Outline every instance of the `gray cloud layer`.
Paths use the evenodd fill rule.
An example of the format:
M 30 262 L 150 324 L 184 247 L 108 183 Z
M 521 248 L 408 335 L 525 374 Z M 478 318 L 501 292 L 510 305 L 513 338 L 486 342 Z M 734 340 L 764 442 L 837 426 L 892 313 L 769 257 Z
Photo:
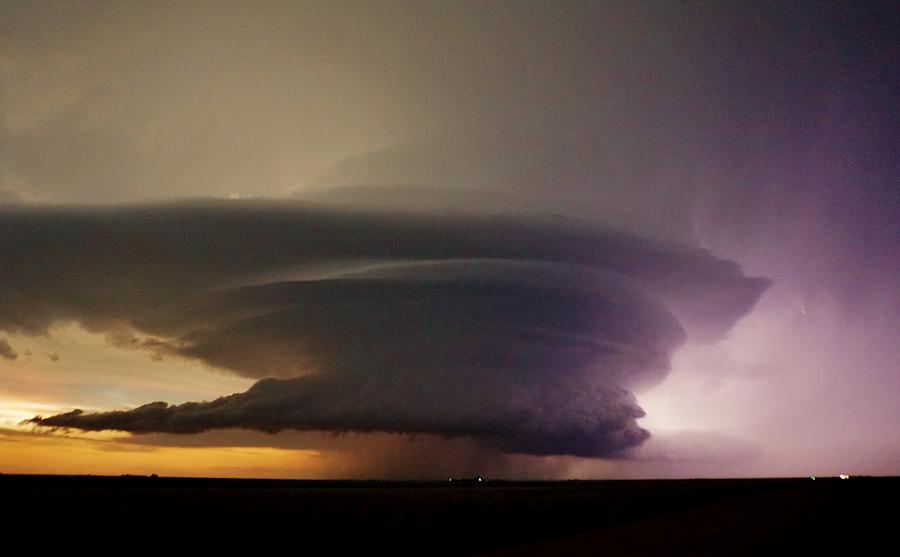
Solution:
M 659 381 L 667 373 L 670 354 L 689 336 L 710 341 L 725 332 L 754 305 L 768 281 L 744 276 L 736 265 L 695 249 L 653 242 L 615 231 L 594 229 L 552 218 L 446 215 L 350 211 L 303 204 L 195 202 L 164 205 L 79 208 L 5 209 L 0 212 L 0 252 L 9 263 L 0 273 L 0 288 L 18 295 L 0 300 L 0 329 L 39 334 L 57 319 L 75 319 L 128 345 L 128 330 L 159 337 L 130 344 L 161 353 L 192 357 L 260 381 L 248 391 L 207 402 L 170 406 L 159 401 L 129 411 L 89 414 L 78 411 L 33 421 L 46 426 L 187 433 L 226 427 L 352 431 L 422 432 L 469 437 L 508 452 L 597 456 L 637 445 L 649 435 L 634 422 L 643 414 L 630 391 Z

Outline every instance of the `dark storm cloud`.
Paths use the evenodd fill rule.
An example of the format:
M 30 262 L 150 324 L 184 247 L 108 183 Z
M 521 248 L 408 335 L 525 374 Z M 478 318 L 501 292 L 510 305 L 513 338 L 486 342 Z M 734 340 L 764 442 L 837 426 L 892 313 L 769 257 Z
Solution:
M 4 358 L 10 360 L 14 360 L 18 357 L 18 353 L 14 350 L 5 338 L 0 338 L 0 358 Z
M 170 406 L 163 402 L 150 403 L 132 410 L 87 415 L 78 410 L 44 419 L 36 418 L 32 422 L 45 426 L 75 427 L 88 430 L 114 429 L 140 432 L 197 433 L 210 429 L 239 427 L 275 432 L 285 429 L 413 433 L 437 433 L 444 436 L 468 436 L 502 450 L 517 453 L 599 456 L 636 445 L 648 438 L 649 433 L 636 425 L 634 419 L 644 415 L 629 392 L 612 385 L 536 385 L 528 389 L 515 385 L 516 381 L 491 378 L 459 378 L 439 385 L 422 383 L 433 375 L 426 371 L 411 385 L 374 377 L 357 384 L 336 384 L 331 380 L 300 378 L 288 380 L 263 379 L 244 393 L 223 397 L 208 403 L 188 403 Z
M 752 307 L 768 281 L 744 276 L 736 265 L 699 250 L 653 242 L 619 232 L 594 229 L 556 218 L 447 215 L 351 211 L 297 204 L 194 202 L 164 205 L 80 208 L 6 209 L 0 212 L 0 251 L 9 263 L 0 273 L 0 288 L 19 294 L 0 301 L 0 329 L 39 334 L 55 321 L 71 318 L 108 335 L 116 345 L 193 358 L 261 380 L 248 391 L 206 403 L 151 404 L 130 411 L 95 414 L 72 413 L 36 420 L 40 425 L 145 432 L 193 432 L 225 427 L 426 433 L 472 437 L 504 451 L 546 454 L 602 455 L 636 445 L 649 435 L 634 422 L 642 413 L 629 389 L 658 382 L 667 373 L 670 354 L 690 335 L 707 340 L 721 334 Z M 129 331 L 153 336 L 129 339 Z
M 735 263 L 710 256 L 703 250 L 655 242 L 612 230 L 591 229 L 556 217 L 477 216 L 388 213 L 338 210 L 321 206 L 283 203 L 219 201 L 160 205 L 110 206 L 90 208 L 8 208 L 0 211 L 0 248 L 7 264 L 0 277 L 0 286 L 18 294 L 0 301 L 0 329 L 40 332 L 55 320 L 73 318 L 105 330 L 114 321 L 130 320 L 150 330 L 179 326 L 180 318 L 168 321 L 166 312 L 213 291 L 269 281 L 277 273 L 321 273 L 322 269 L 341 265 L 360 266 L 353 261 L 411 262 L 421 260 L 514 260 L 579 265 L 623 277 L 676 311 L 683 326 L 698 337 L 713 338 L 725 331 L 754 304 L 766 280 L 745 278 Z

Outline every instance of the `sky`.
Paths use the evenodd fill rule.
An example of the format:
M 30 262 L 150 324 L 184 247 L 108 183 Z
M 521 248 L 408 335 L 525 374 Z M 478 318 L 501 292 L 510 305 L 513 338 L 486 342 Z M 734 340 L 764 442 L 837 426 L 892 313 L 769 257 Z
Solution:
M 900 474 L 900 101 L 900 9 L 892 2 L 347 2 L 81 2 L 0 3 L 0 369 L 0 473 L 140 474 L 297 478 L 634 478 Z

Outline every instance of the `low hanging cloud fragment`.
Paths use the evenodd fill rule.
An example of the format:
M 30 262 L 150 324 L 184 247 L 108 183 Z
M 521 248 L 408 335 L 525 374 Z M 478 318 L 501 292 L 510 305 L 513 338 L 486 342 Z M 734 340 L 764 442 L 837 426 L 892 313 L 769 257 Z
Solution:
M 509 453 L 603 456 L 639 445 L 650 434 L 635 423 L 642 413 L 631 391 L 657 383 L 668 372 L 670 354 L 689 338 L 708 342 L 723 334 L 754 305 L 768 281 L 744 276 L 736 265 L 692 248 L 658 243 L 614 231 L 592 229 L 557 219 L 352 211 L 298 204 L 193 202 L 166 205 L 81 208 L 7 209 L 0 211 L 0 252 L 12 263 L 0 272 L 0 287 L 21 295 L 0 301 L 0 329 L 39 334 L 57 320 L 74 319 L 125 344 L 159 354 L 194 358 L 259 381 L 249 391 L 206 402 L 169 405 L 158 401 L 129 411 L 88 414 L 77 411 L 31 421 L 42 426 L 103 430 L 186 433 L 241 427 L 273 432 L 285 429 L 414 433 L 466 436 Z M 148 335 L 151 340 L 124 340 L 133 332 Z
M 5 338 L 0 338 L 0 357 L 9 360 L 14 360 L 18 358 L 18 353 L 16 352 Z

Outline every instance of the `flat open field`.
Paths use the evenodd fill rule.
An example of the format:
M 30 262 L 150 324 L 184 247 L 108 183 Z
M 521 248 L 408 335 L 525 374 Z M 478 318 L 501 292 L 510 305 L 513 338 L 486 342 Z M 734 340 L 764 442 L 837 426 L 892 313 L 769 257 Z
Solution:
M 883 544 L 896 550 L 900 478 L 688 480 L 531 482 L 486 481 L 481 483 L 453 482 L 301 481 L 123 477 L 30 476 L 0 475 L 0 494 L 8 533 L 19 527 L 39 527 L 46 532 L 80 532 L 98 540 L 115 539 L 149 547 L 161 544 L 175 551 L 179 546 L 286 547 L 303 554 L 314 548 L 328 548 L 334 552 L 386 550 L 388 554 L 557 554 L 637 555 L 650 554 L 767 554 L 816 549 L 854 553 Z

